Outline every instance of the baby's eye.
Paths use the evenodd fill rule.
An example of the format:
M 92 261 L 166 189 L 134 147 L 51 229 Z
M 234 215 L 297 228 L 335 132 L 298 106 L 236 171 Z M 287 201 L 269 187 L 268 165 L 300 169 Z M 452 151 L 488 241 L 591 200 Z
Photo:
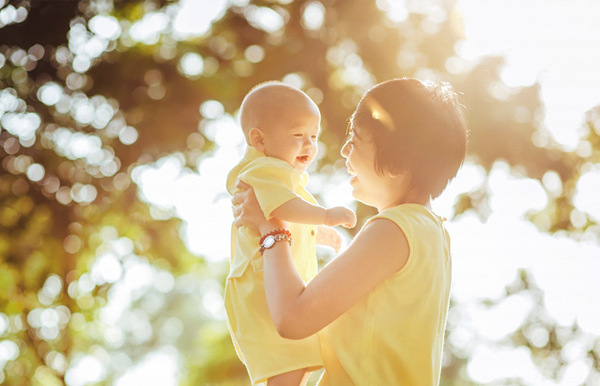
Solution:
M 297 134 L 292 135 L 295 137 L 302 137 L 302 134 L 301 133 L 297 133 Z
M 317 139 L 317 136 L 316 135 L 312 135 L 311 138 L 313 139 Z

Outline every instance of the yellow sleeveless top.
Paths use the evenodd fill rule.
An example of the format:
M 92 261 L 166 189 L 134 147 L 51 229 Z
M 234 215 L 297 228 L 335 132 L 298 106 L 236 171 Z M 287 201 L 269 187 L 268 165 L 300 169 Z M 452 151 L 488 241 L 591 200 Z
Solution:
M 442 351 L 451 284 L 451 263 L 449 237 L 440 218 L 421 205 L 413 204 L 404 204 L 385 211 L 373 217 L 370 221 L 383 218 L 393 221 L 404 233 L 409 245 L 409 257 L 405 266 L 380 284 L 368 295 L 325 329 L 321 334 L 323 359 L 326 371 L 318 386 L 381 386 L 386 385 L 437 386 L 440 379 Z

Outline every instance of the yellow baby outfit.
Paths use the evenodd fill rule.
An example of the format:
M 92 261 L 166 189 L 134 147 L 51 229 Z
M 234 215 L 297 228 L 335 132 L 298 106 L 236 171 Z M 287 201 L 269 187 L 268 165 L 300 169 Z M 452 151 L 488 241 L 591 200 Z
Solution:
M 321 336 L 323 358 L 326 371 L 318 386 L 380 386 L 384 385 L 437 386 L 440 378 L 442 351 L 451 284 L 451 263 L 449 237 L 440 218 L 421 205 L 413 204 L 404 204 L 382 212 L 368 221 L 383 218 L 392 221 L 402 230 L 409 244 L 409 259 L 404 267 L 379 285 L 368 295 L 326 328 Z
M 319 339 L 316 335 L 300 340 L 290 340 L 280 337 L 274 326 L 267 305 L 263 279 L 263 258 L 259 251 L 260 234 L 245 227 L 237 228 L 232 225 L 231 252 L 231 269 L 226 281 L 225 296 L 225 305 L 230 333 L 238 355 L 246 366 L 253 384 L 264 382 L 272 376 L 303 368 L 314 370 L 323 366 L 320 351 Z M 305 188 L 309 178 L 306 173 L 300 174 L 285 161 L 267 156 L 250 146 L 242 160 L 229 174 L 227 180 L 227 191 L 233 195 L 236 190 L 235 183 L 238 178 L 253 187 L 258 201 L 267 219 L 271 218 L 272 211 L 289 200 L 299 197 L 313 204 L 318 203 Z M 317 274 L 316 247 L 316 237 L 317 227 L 312 225 L 289 223 L 289 229 L 293 239 L 291 249 L 294 265 L 301 278 L 307 283 Z

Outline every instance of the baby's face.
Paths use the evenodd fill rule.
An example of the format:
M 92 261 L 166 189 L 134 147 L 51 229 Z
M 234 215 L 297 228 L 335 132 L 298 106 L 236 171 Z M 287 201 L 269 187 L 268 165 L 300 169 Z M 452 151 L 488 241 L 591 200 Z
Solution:
M 295 117 L 288 119 L 279 127 L 264 133 L 265 145 L 265 155 L 286 161 L 300 173 L 304 172 L 310 163 L 314 160 L 318 149 L 317 140 L 320 128 L 320 118 L 319 114 L 313 113 L 307 114 L 299 114 Z

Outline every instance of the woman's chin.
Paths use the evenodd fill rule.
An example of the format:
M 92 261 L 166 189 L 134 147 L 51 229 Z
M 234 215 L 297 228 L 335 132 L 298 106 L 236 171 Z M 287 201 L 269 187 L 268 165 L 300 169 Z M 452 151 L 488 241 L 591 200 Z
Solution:
M 352 194 L 353 198 L 358 202 L 359 202 L 368 206 L 374 206 L 367 201 L 369 200 L 365 200 L 365 197 L 358 192 L 356 192 L 353 188 Z
M 356 200 L 361 201 L 361 198 L 360 189 L 355 183 L 354 185 L 352 179 L 350 182 L 352 190 L 352 195 Z
M 369 195 L 362 191 L 359 185 L 355 184 L 351 186 L 352 190 L 351 193 L 354 199 L 368 206 L 375 206 L 371 203 L 369 199 Z

